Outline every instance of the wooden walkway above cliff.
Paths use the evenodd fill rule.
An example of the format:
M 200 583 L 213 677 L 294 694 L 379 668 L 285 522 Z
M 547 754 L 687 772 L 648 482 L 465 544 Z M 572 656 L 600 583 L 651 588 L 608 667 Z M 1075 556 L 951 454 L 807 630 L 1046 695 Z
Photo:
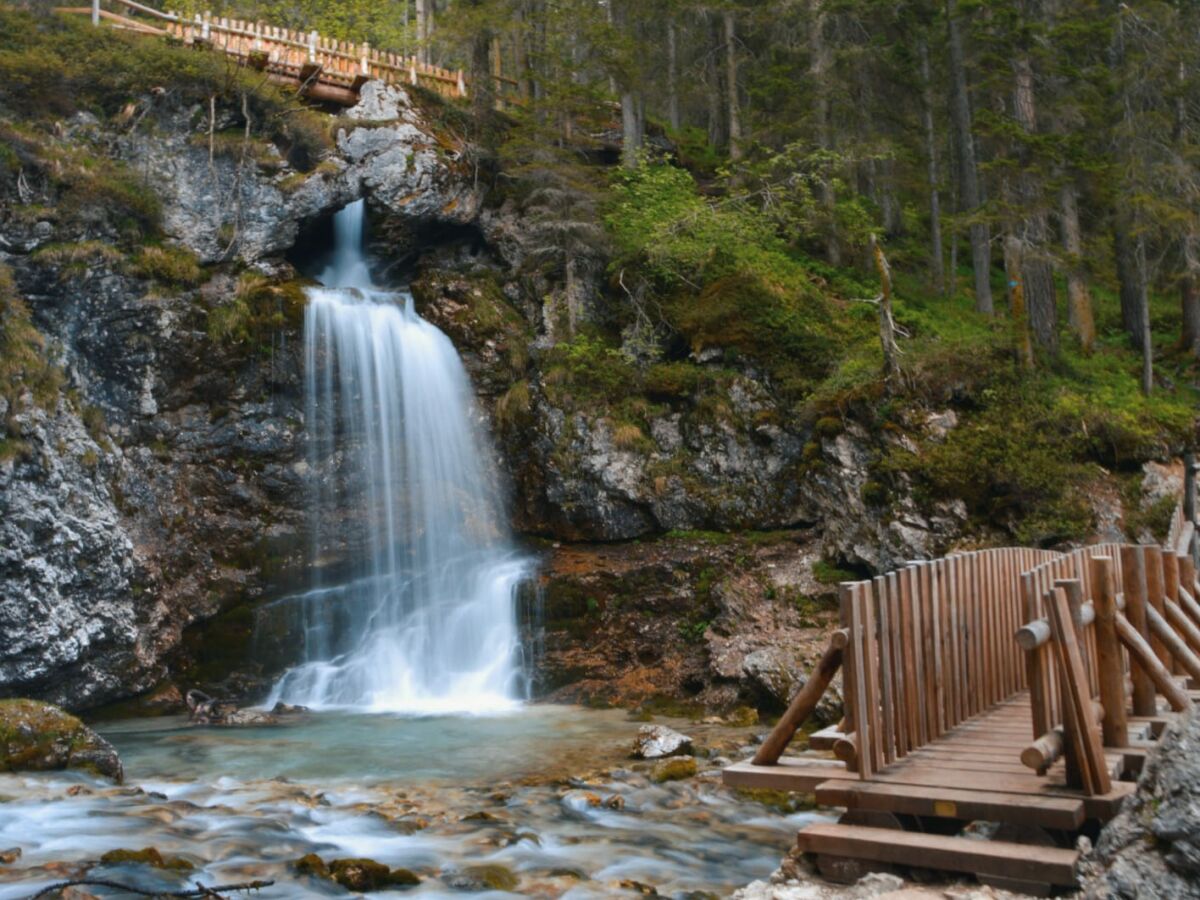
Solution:
M 917 562 L 868 581 L 841 585 L 841 625 L 818 666 L 753 760 L 726 768 L 724 779 L 730 786 L 812 792 L 818 804 L 847 810 L 837 824 L 812 825 L 798 832 L 798 848 L 813 854 L 828 877 L 850 881 L 872 868 L 902 865 L 975 874 L 989 884 L 1037 893 L 1075 884 L 1076 836 L 1115 816 L 1155 742 L 1174 714 L 1191 707 L 1200 678 L 1200 612 L 1193 472 L 1187 473 L 1184 502 L 1177 507 L 1164 546 L 1101 544 L 1063 554 L 1020 547 L 964 553 L 931 562 Z M 840 667 L 843 677 L 844 719 L 838 726 L 813 734 L 804 755 L 782 755 Z M 990 842 L 961 831 L 979 821 L 994 823 Z
M 357 104 L 359 88 L 370 79 L 400 86 L 421 86 L 449 98 L 467 98 L 470 83 L 462 70 L 452 70 L 425 63 L 417 58 L 370 47 L 367 42 L 357 43 L 334 40 L 315 31 L 303 32 L 263 23 L 202 14 L 189 17 L 179 13 L 158 10 L 132 0 L 103 0 L 112 10 L 93 0 L 91 7 L 56 7 L 57 12 L 92 16 L 92 22 L 147 35 L 157 35 L 182 42 L 187 47 L 218 49 L 244 64 L 266 72 L 274 81 L 296 85 L 302 94 L 318 101 L 348 106 Z M 516 84 L 496 70 L 491 74 L 500 95 L 504 86 Z M 492 63 L 499 67 L 498 53 Z

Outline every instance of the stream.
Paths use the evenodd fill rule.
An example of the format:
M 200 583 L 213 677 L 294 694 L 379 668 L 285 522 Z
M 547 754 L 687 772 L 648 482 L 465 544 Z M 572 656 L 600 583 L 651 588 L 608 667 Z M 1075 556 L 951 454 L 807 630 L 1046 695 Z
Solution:
M 88 873 L 145 888 L 178 890 L 204 884 L 275 880 L 275 885 L 253 896 L 272 898 L 346 896 L 338 884 L 296 873 L 289 864 L 310 852 L 325 858 L 362 857 L 413 870 L 423 882 L 402 892 L 414 896 L 522 896 L 579 898 L 637 896 L 653 887 L 662 896 L 684 898 L 721 897 L 775 869 L 797 830 L 817 813 L 785 813 L 735 795 L 720 786 L 719 761 L 707 761 L 705 752 L 738 755 L 752 733 L 745 729 L 656 718 L 693 736 L 700 750 L 700 775 L 684 781 L 653 783 L 650 764 L 627 759 L 639 723 L 622 712 L 546 705 L 498 715 L 409 717 L 328 712 L 305 715 L 279 726 L 237 729 L 199 728 L 173 717 L 98 724 L 96 729 L 116 746 L 125 764 L 126 784 L 119 787 L 75 773 L 0 775 L 0 848 L 21 847 L 21 859 L 0 869 L 0 900 L 28 897 L 42 886 Z M 148 848 L 185 859 L 195 867 L 182 873 L 135 864 L 95 865 L 107 850 Z M 520 880 L 514 892 L 491 890 L 471 879 L 470 867 L 501 865 Z M 120 894 L 92 888 L 97 897 Z

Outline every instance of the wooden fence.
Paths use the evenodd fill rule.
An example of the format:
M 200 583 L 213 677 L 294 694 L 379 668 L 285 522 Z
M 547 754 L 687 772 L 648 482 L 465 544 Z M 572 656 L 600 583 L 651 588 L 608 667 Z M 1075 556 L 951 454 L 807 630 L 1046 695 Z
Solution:
M 428 64 L 415 57 L 372 48 L 368 42 L 356 43 L 336 40 L 313 31 L 303 32 L 257 22 L 213 16 L 208 12 L 189 17 L 177 12 L 161 11 L 132 0 L 105 0 L 120 9 L 120 13 L 102 8 L 100 0 L 93 0 L 91 7 L 57 7 L 58 12 L 90 15 L 94 24 L 108 22 L 114 27 L 142 34 L 165 36 L 192 47 L 208 47 L 223 51 L 240 62 L 264 70 L 277 79 L 299 83 L 304 93 L 316 99 L 346 105 L 357 103 L 359 87 L 368 80 L 379 80 L 395 85 L 419 85 L 452 99 L 467 98 L 469 83 L 463 71 Z M 497 54 L 492 75 L 499 93 L 517 82 L 503 76 Z

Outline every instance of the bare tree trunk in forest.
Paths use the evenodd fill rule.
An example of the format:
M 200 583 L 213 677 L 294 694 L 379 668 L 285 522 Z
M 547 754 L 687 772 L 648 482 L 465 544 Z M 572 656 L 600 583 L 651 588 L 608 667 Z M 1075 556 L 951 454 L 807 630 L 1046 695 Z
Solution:
M 741 141 L 742 137 L 740 107 L 738 93 L 738 73 L 736 19 L 733 10 L 727 10 L 723 13 L 725 52 L 727 100 L 730 159 L 735 162 L 741 159 L 742 155 Z
M 1068 260 L 1067 276 L 1069 324 L 1083 352 L 1090 354 L 1094 348 L 1095 336 L 1095 327 L 1091 296 L 1083 272 L 1083 249 L 1078 208 L 1077 190 L 1074 184 L 1065 183 L 1060 192 L 1061 221 L 1063 244 Z
M 972 120 L 960 23 L 955 10 L 956 0 L 947 0 L 947 12 L 952 90 L 952 115 L 958 152 L 961 211 L 977 217 L 981 214 L 982 200 L 972 126 Z M 990 281 L 991 258 L 989 226 L 984 222 L 975 221 L 970 224 L 970 239 L 975 279 L 975 310 L 988 315 L 995 314 Z
M 809 30 L 810 62 L 810 76 L 816 95 L 814 116 L 819 147 L 823 150 L 831 150 L 830 118 L 831 106 L 827 81 L 829 71 L 832 66 L 832 57 L 825 35 L 827 16 L 824 0 L 810 0 Z M 829 174 L 824 174 L 819 183 L 819 199 L 827 217 L 826 257 L 829 263 L 835 266 L 841 265 L 842 254 L 835 219 L 835 198 L 832 180 Z
M 622 90 L 621 97 L 622 127 L 623 131 L 622 148 L 622 163 L 627 168 L 636 168 L 638 164 L 640 151 L 643 144 L 638 96 L 630 89 Z
M 709 37 L 709 50 L 705 58 L 705 69 L 707 112 L 707 126 L 709 143 L 713 148 L 720 149 L 726 145 L 727 136 L 721 80 L 721 68 L 718 64 L 717 57 L 721 43 L 718 21 L 712 13 L 705 13 L 705 27 Z
M 429 65 L 430 59 L 430 52 L 429 41 L 431 29 L 431 11 L 430 7 L 433 0 L 415 0 L 418 50 L 417 55 L 421 62 Z
M 1149 324 L 1149 302 L 1144 237 L 1132 234 L 1132 225 L 1127 215 L 1118 215 L 1114 228 L 1114 246 L 1117 271 L 1120 288 L 1120 298 L 1123 325 L 1130 336 L 1133 347 L 1141 353 L 1143 360 L 1142 387 L 1144 393 L 1148 395 L 1152 388 L 1152 337 Z
M 935 292 L 940 295 L 945 292 L 944 254 L 940 213 L 939 174 L 938 156 L 933 106 L 933 98 L 928 41 L 922 36 L 919 47 L 922 82 L 923 117 L 924 121 L 930 201 L 930 229 L 931 279 Z
M 1022 271 L 1025 301 L 1031 327 L 1036 342 L 1044 350 L 1054 353 L 1058 350 L 1058 318 L 1056 292 L 1052 266 L 1047 254 L 1048 232 L 1047 214 L 1043 208 L 1027 145 L 1023 145 L 1018 153 L 1021 165 L 1017 175 L 1017 195 L 1024 217 L 1020 224 L 1020 236 L 1024 245 L 1022 249 Z M 1014 58 L 1014 110 L 1017 122 L 1031 139 L 1038 132 L 1034 92 L 1034 75 L 1029 57 L 1023 54 Z
M 668 120 L 673 133 L 678 133 L 681 128 L 681 116 L 678 86 L 679 78 L 678 41 L 677 29 L 674 22 L 669 22 L 667 26 L 668 61 L 667 71 L 668 91 Z
M 1182 315 L 1181 344 L 1184 350 L 1200 358 L 1200 235 L 1191 229 L 1183 241 L 1184 273 L 1181 280 L 1181 311 Z
M 873 233 L 869 239 L 869 246 L 881 283 L 881 292 L 878 300 L 881 344 L 884 361 L 884 374 L 887 381 L 894 381 L 900 374 L 899 355 L 900 351 L 896 339 L 896 330 L 892 307 L 892 280 L 890 267 L 883 250 L 876 237 Z
M 1009 304 L 1016 340 L 1016 355 L 1021 365 L 1028 369 L 1033 369 L 1034 359 L 1026 307 L 1023 277 L 1023 246 L 1021 240 L 1014 235 L 1010 234 L 1006 236 L 1004 247 L 1004 260 L 1009 290 Z
M 500 54 L 499 40 L 494 41 L 491 29 L 483 27 L 476 32 L 472 40 L 470 61 L 471 69 L 471 87 L 470 96 L 473 112 L 478 126 L 485 122 L 496 103 L 496 91 L 499 85 L 492 78 L 492 64 L 499 64 Z

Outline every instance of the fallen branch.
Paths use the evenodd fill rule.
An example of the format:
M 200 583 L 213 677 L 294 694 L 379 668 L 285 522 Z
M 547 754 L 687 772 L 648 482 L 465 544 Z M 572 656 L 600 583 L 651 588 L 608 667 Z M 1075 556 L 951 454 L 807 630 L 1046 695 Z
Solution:
M 257 890 L 274 885 L 275 881 L 256 881 L 223 885 L 205 886 L 197 882 L 197 889 L 171 892 L 167 891 L 149 891 L 118 882 L 104 879 L 92 879 L 88 878 L 66 881 L 49 885 L 27 899 L 38 900 L 72 886 L 89 886 L 104 887 L 123 891 L 140 896 L 156 898 L 166 898 L 221 897 L 221 892 Z

